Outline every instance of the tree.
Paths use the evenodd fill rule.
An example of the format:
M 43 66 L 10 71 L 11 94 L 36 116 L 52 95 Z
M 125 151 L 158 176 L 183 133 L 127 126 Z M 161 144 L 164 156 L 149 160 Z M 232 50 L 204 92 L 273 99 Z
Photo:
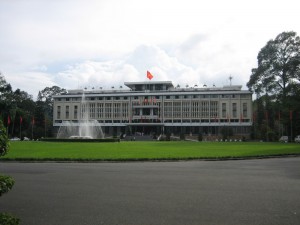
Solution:
M 276 94 L 281 102 L 285 102 L 289 89 L 289 85 L 291 85 L 295 82 L 300 82 L 300 40 L 299 36 L 296 36 L 296 32 L 290 32 L 284 32 L 278 35 L 274 40 L 270 40 L 260 51 L 257 57 L 258 63 L 258 67 L 252 69 L 252 73 L 249 81 L 247 85 L 251 91 L 252 89 L 256 94 L 260 95 L 263 93 Z
M 3 96 L 4 97 L 7 92 L 12 92 L 12 88 L 10 84 L 7 83 L 5 79 L 3 74 L 0 71 L 0 94 L 1 100 Z
M 248 88 L 256 93 L 258 97 L 256 101 L 257 106 L 255 112 L 257 115 L 257 120 L 254 124 L 254 136 L 264 139 L 264 136 L 268 133 L 273 135 L 266 136 L 265 140 L 272 139 L 276 140 L 276 136 L 284 135 L 288 135 L 292 136 L 296 133 L 300 132 L 300 127 L 296 125 L 300 119 L 298 115 L 300 108 L 300 45 L 300 37 L 295 33 L 297 32 L 284 32 L 280 34 L 273 40 L 268 41 L 266 45 L 261 49 L 257 57 L 258 63 L 257 69 L 253 67 L 249 82 L 247 84 Z M 290 116 L 291 113 L 295 116 Z M 263 129 L 264 131 L 259 134 Z
M 61 88 L 57 86 L 53 86 L 51 87 L 47 87 L 45 88 L 41 91 L 39 91 L 37 100 L 40 101 L 44 102 L 50 106 L 52 107 L 53 105 L 53 97 L 54 95 L 63 94 L 67 92 L 66 89 Z
M 27 137 L 31 137 L 33 133 L 34 138 L 39 138 L 45 136 L 52 136 L 54 130 L 52 126 L 53 112 L 53 97 L 54 95 L 66 93 L 66 90 L 57 86 L 49 87 L 44 88 L 43 90 L 39 92 L 37 101 L 33 101 L 33 97 L 26 92 L 19 89 L 13 91 L 11 85 L 7 83 L 2 73 L 0 71 L 0 110 L 1 114 L 0 116 L 4 123 L 7 128 L 7 133 L 9 137 L 16 137 L 20 136 L 20 138 Z M 8 118 L 10 118 L 10 123 L 8 123 Z
M 53 133 L 53 129 L 51 125 L 52 124 L 53 114 L 53 97 L 54 95 L 63 94 L 67 92 L 66 89 L 61 88 L 57 86 L 53 86 L 51 87 L 47 87 L 45 88 L 41 91 L 39 91 L 38 96 L 36 103 L 36 110 L 34 115 L 36 123 L 36 127 L 35 132 L 36 133 L 35 137 L 47 136 L 51 136 Z
M 8 152 L 9 148 L 9 142 L 6 133 L 6 131 L 3 125 L 1 119 L 0 122 L 0 156 L 2 156 L 6 154 Z M 0 175 L 0 196 L 5 193 L 12 189 L 13 185 L 14 185 L 14 181 L 11 177 L 3 175 Z M 12 216 L 8 214 L 4 213 L 0 213 L 0 224 L 3 225 L 15 225 L 19 224 L 19 219 Z

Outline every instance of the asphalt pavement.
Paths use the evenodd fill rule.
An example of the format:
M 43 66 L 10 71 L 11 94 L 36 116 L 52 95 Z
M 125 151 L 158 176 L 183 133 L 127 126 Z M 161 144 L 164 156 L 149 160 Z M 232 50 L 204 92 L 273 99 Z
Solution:
M 152 162 L 108 163 L 40 163 L 0 162 L 0 173 L 12 176 L 16 182 L 12 190 L 0 198 L 0 212 L 10 212 L 21 219 L 21 224 L 28 225 L 93 225 L 102 224 L 113 225 L 117 224 L 156 225 L 184 225 L 195 224 L 199 225 L 238 224 L 260 225 L 285 224 L 300 224 L 300 157 L 248 160 L 209 161 Z

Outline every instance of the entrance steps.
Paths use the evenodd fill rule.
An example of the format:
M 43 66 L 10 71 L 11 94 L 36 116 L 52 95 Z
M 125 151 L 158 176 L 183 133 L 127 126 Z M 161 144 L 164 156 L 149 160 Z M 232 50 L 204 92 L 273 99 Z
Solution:
M 127 141 L 150 141 L 157 140 L 152 138 L 154 137 L 150 135 L 136 136 L 132 136 L 126 135 L 126 137 L 122 140 Z

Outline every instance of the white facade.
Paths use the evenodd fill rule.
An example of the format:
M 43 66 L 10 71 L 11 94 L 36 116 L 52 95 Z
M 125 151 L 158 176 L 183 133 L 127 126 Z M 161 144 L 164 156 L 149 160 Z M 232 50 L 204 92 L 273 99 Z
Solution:
M 225 127 L 231 127 L 235 135 L 248 136 L 252 125 L 252 92 L 245 90 L 241 90 L 242 86 L 234 86 L 194 88 L 186 88 L 174 87 L 171 81 L 152 82 L 126 82 L 125 85 L 130 89 L 124 90 L 95 90 L 91 91 L 75 90 L 70 90 L 67 94 L 54 96 L 54 103 L 53 126 L 59 126 L 63 125 L 63 121 L 71 121 L 79 124 L 83 116 L 83 112 L 87 112 L 88 120 L 97 120 L 106 134 L 113 134 L 142 132 L 146 134 L 151 133 L 159 134 L 168 132 L 175 134 L 183 133 L 190 134 L 195 134 L 200 133 L 217 136 L 220 134 L 220 130 Z M 84 92 L 86 104 L 82 104 L 82 98 Z

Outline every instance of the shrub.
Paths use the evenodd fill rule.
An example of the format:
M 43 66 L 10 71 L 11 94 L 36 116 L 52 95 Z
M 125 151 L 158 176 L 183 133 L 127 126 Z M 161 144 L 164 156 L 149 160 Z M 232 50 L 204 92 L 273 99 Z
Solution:
M 7 136 L 5 127 L 4 127 L 2 122 L 0 119 L 0 156 L 2 156 L 6 154 L 8 152 L 9 148 L 9 143 L 8 138 Z
M 185 140 L 185 135 L 186 134 L 182 133 L 180 135 L 180 140 Z
M 9 141 L 6 134 L 6 130 L 1 120 L 0 121 L 0 156 L 2 156 L 6 154 L 8 152 L 9 148 Z M 0 196 L 5 193 L 12 189 L 13 185 L 14 185 L 14 181 L 11 177 L 2 175 L 1 177 L 0 175 Z M 18 225 L 20 220 L 8 214 L 4 213 L 0 213 L 0 224 L 3 225 Z
M 14 217 L 9 214 L 5 213 L 0 213 L 0 224 L 3 225 L 18 225 L 20 221 L 20 219 Z
M 198 141 L 202 141 L 203 139 L 202 133 L 199 133 L 198 136 Z
M 2 175 L 0 175 L 0 196 L 5 193 L 12 189 L 13 185 L 14 185 L 14 181 L 11 177 Z
M 166 141 L 170 141 L 171 139 L 171 134 L 168 132 L 166 135 Z

